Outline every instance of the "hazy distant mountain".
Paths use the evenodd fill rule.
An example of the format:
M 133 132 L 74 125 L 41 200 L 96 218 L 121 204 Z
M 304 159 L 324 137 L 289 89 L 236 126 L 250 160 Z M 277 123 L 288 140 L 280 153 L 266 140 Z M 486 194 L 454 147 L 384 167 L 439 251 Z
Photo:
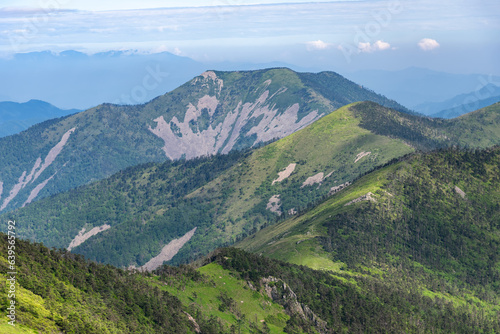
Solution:
M 246 148 L 256 144 L 284 137 L 304 127 L 341 106 L 360 100 L 369 100 L 402 110 L 407 109 L 382 96 L 369 91 L 333 72 L 326 72 L 318 74 L 297 73 L 287 69 L 237 72 L 221 72 L 207 71 L 173 91 L 142 105 L 124 106 L 105 104 L 62 119 L 46 121 L 31 128 L 21 134 L 0 139 L 0 202 L 0 211 L 25 205 L 37 198 L 46 196 L 106 177 L 124 168 L 146 162 L 171 159 L 190 158 Z
M 441 102 L 429 103 L 425 103 L 415 107 L 415 109 L 426 115 L 430 115 L 431 117 L 452 118 L 456 117 L 493 104 L 500 101 L 500 87 L 495 85 L 490 84 L 480 89 L 466 94 L 461 94 L 451 99 Z
M 60 109 L 46 102 L 37 100 L 31 100 L 25 103 L 9 102 L 0 102 L 0 137 L 4 137 L 10 135 L 23 131 L 35 124 L 49 119 L 56 118 L 76 113 L 82 110 L 72 109 L 66 110 Z
M 414 67 L 396 71 L 374 70 L 368 70 L 345 74 L 347 78 L 365 86 L 398 102 L 409 108 L 421 113 L 425 113 L 425 109 L 420 109 L 416 107 L 424 103 L 445 101 L 454 97 L 460 94 L 476 91 L 489 84 L 493 84 L 500 85 L 500 77 L 477 74 L 454 74 L 434 71 L 421 68 Z

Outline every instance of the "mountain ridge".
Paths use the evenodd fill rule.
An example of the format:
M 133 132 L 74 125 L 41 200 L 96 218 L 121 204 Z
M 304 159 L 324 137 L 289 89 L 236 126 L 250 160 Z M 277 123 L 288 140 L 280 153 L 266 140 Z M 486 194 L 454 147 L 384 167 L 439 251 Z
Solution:
M 419 152 L 400 159 L 361 177 L 350 185 L 301 214 L 265 228 L 234 245 L 257 255 L 329 272 L 334 276 L 339 275 L 352 282 L 361 279 L 367 281 L 377 281 L 392 287 L 405 286 L 416 293 L 435 301 L 447 303 L 452 308 L 467 310 L 473 313 L 478 311 L 494 322 L 500 313 L 499 303 L 500 295 L 498 280 L 500 273 L 500 259 L 498 255 L 500 222 L 498 218 L 500 193 L 499 172 L 500 146 L 481 150 L 468 150 L 452 148 L 425 153 Z
M 419 110 L 424 114 L 432 117 L 453 118 L 493 104 L 500 100 L 495 100 L 500 94 L 500 87 L 492 83 L 489 83 L 481 87 L 478 87 L 476 90 L 458 95 L 446 100 L 440 102 L 424 103 L 417 106 L 414 108 Z
M 217 249 L 194 263 L 177 267 L 163 266 L 152 272 L 127 271 L 89 261 L 81 256 L 17 239 L 16 250 L 19 285 L 17 289 L 17 328 L 31 333 L 42 330 L 82 331 L 86 328 L 99 328 L 99 332 L 232 333 L 239 331 L 254 333 L 297 333 L 378 332 L 493 333 L 499 330 L 500 298 L 498 279 L 500 275 L 498 201 L 500 197 L 500 145 L 484 150 L 443 149 L 425 153 L 417 152 L 390 162 L 361 177 L 350 185 L 298 215 L 263 229 L 243 240 L 236 246 L 250 250 L 255 254 L 235 248 Z M 0 244 L 0 267 L 7 268 L 7 242 Z M 0 310 L 7 311 L 7 292 L 0 295 Z M 4 318 L 0 323 L 0 330 L 9 327 Z
M 197 156 L 222 152 L 226 153 L 232 149 L 241 149 L 276 138 L 281 138 L 307 125 L 344 104 L 356 100 L 371 99 L 395 107 L 403 108 L 396 103 L 366 90 L 336 74 L 332 74 L 318 86 L 338 91 L 333 100 L 327 99 L 310 87 L 303 83 L 299 74 L 290 70 L 280 69 L 237 72 L 217 72 L 222 78 L 223 85 L 215 72 L 205 72 L 173 91 L 160 96 L 145 104 L 128 106 L 122 105 L 104 104 L 62 119 L 43 123 L 20 134 L 0 139 L 0 153 L 5 158 L 0 163 L 4 193 L 0 195 L 1 206 L 8 210 L 22 206 L 34 190 L 38 195 L 35 199 L 61 192 L 92 181 L 102 179 L 124 168 L 146 162 Z M 44 158 L 60 142 L 66 132 L 76 128 L 57 156 L 40 176 L 40 183 L 26 182 L 25 177 L 38 168 L 37 161 Z
M 184 263 L 195 259 L 218 246 L 229 245 L 267 225 L 294 215 L 306 209 L 319 200 L 343 188 L 360 175 L 401 156 L 418 150 L 428 150 L 454 145 L 485 147 L 500 143 L 497 128 L 500 103 L 453 120 L 444 120 L 418 117 L 382 107 L 372 102 L 361 102 L 340 108 L 303 129 L 259 149 L 172 163 L 142 165 L 125 170 L 108 179 L 28 205 L 24 208 L 3 215 L 2 217 L 16 217 L 25 224 L 20 230 L 25 237 L 58 247 L 66 247 L 82 232 L 98 228 L 102 231 L 88 239 L 73 250 L 95 260 L 124 267 L 133 266 L 140 267 L 157 255 L 171 241 L 182 237 L 196 227 L 194 235 L 175 255 L 169 263 Z M 108 247 L 120 251 L 109 252 Z

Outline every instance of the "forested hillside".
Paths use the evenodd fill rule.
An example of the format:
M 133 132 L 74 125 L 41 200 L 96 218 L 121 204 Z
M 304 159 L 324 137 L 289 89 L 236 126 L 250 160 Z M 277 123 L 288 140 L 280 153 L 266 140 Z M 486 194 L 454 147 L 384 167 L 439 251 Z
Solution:
M 127 169 L 108 179 L 28 205 L 24 208 L 2 215 L 6 219 L 15 218 L 22 222 L 19 231 L 24 238 L 43 242 L 51 246 L 69 248 L 94 260 L 123 267 L 144 265 L 164 251 L 162 258 L 170 263 L 186 263 L 206 254 L 217 247 L 230 245 L 266 226 L 306 210 L 319 200 L 345 187 L 358 176 L 417 149 L 426 150 L 458 144 L 481 147 L 500 142 L 500 134 L 497 127 L 498 104 L 454 120 L 435 120 L 402 113 L 370 102 L 351 104 L 339 109 L 292 135 L 252 151 L 172 163 L 143 165 Z M 174 240 L 185 240 L 180 247 L 169 247 Z
M 457 326 L 456 332 L 498 332 L 498 318 L 500 314 L 500 252 L 500 147 L 485 150 L 466 150 L 455 148 L 416 154 L 368 174 L 306 213 L 261 230 L 237 245 L 245 250 L 318 269 L 330 270 L 349 279 L 358 281 L 362 276 L 368 282 L 377 282 L 395 290 L 402 289 L 433 300 L 444 307 L 465 312 L 459 318 L 450 314 L 445 318 L 458 324 L 464 319 L 480 319 L 490 324 L 482 329 Z
M 4 316 L 0 323 L 0 332 L 7 333 L 205 333 L 334 333 L 342 332 L 359 333 L 423 333 L 491 333 L 500 329 L 493 312 L 481 312 L 482 305 L 455 304 L 446 299 L 436 298 L 432 295 L 422 295 L 408 283 L 396 282 L 388 277 L 378 279 L 365 275 L 314 270 L 233 249 L 220 249 L 195 265 L 176 267 L 165 266 L 152 273 L 129 272 L 87 261 L 82 257 L 65 251 L 46 248 L 42 245 L 16 240 L 17 267 L 16 326 L 8 325 Z M 0 266 L 7 272 L 7 242 L 2 242 L 0 250 L 1 257 Z M 0 309 L 5 314 L 9 301 L 4 284 L 0 296 Z

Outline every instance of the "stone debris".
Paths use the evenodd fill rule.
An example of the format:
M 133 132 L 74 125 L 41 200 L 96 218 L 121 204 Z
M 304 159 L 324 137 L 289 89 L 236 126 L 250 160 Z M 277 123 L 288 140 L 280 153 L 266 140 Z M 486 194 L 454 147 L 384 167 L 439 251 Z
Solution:
M 69 139 L 70 135 L 77 129 L 74 127 L 66 132 L 62 137 L 59 143 L 54 146 L 49 152 L 40 168 L 36 173 L 34 177 L 33 182 L 37 179 L 44 170 L 53 163 L 53 162 L 60 153 L 66 144 Z
M 143 271 L 151 271 L 161 266 L 165 262 L 171 260 L 186 243 L 192 238 L 195 233 L 197 228 L 195 227 L 183 236 L 177 239 L 174 239 L 164 246 L 159 255 L 158 255 L 150 260 L 144 265 L 139 268 Z
M 344 206 L 348 206 L 362 201 L 366 201 L 377 202 L 375 198 L 373 198 L 374 194 L 370 192 L 366 193 L 368 194 L 359 197 L 345 204 Z
M 35 182 L 45 169 L 51 165 L 56 158 L 60 153 L 66 144 L 70 136 L 77 128 L 72 128 L 65 133 L 62 137 L 60 141 L 50 150 L 42 165 L 42 160 L 39 156 L 35 162 L 30 174 L 26 175 L 28 171 L 24 171 L 18 180 L 18 181 L 13 187 L 10 192 L 8 197 L 4 199 L 3 203 L 0 207 L 0 212 L 7 207 L 7 206 L 18 194 L 27 184 Z M 43 182 L 41 188 L 35 188 L 31 193 L 35 196 L 30 199 L 28 203 L 32 201 L 36 197 L 40 191 L 52 178 L 51 177 Z
M 67 249 L 69 251 L 85 242 L 85 241 L 91 237 L 108 229 L 112 227 L 108 224 L 104 224 L 104 225 L 97 227 L 92 228 L 90 231 L 86 232 L 85 233 L 86 229 L 84 228 L 79 232 L 77 236 L 72 240 Z
M 466 193 L 457 186 L 456 185 L 454 189 L 455 191 L 455 192 L 461 196 L 463 198 L 467 197 L 466 196 Z
M 278 178 L 272 181 L 272 185 L 273 185 L 277 182 L 280 182 L 286 179 L 292 174 L 295 169 L 297 164 L 295 163 L 290 163 L 283 171 L 279 172 L 278 173 Z
M 57 173 L 57 172 L 51 176 L 47 179 L 36 186 L 31 192 L 27 200 L 23 203 L 22 207 L 30 203 L 37 197 L 39 193 L 47 184 Z
M 338 186 L 335 186 L 331 188 L 328 194 L 330 196 L 340 191 L 345 188 L 351 184 L 349 181 Z
M 370 152 L 362 152 L 358 154 L 354 162 L 355 163 L 357 162 L 364 157 L 369 155 L 372 153 Z
M 201 333 L 201 328 L 194 318 L 188 313 L 184 311 L 184 312 L 187 316 L 189 321 L 193 324 L 194 328 L 194 331 L 197 333 Z
M 187 159 L 191 158 L 219 153 L 228 153 L 242 136 L 247 136 L 257 135 L 253 145 L 274 139 L 285 137 L 319 119 L 323 115 L 314 110 L 298 121 L 299 104 L 295 103 L 282 111 L 276 107 L 271 99 L 287 90 L 284 86 L 271 95 L 268 89 L 271 79 L 259 87 L 266 89 L 253 103 L 240 101 L 234 110 L 229 111 L 222 122 L 215 124 L 212 118 L 216 109 L 222 102 L 215 96 L 205 95 L 194 104 L 190 103 L 182 121 L 174 116 L 168 123 L 163 115 L 155 119 L 156 127 L 147 127 L 152 133 L 164 141 L 163 151 L 167 157 L 173 160 L 181 158 L 184 154 Z M 193 85 L 201 80 L 204 85 L 210 85 L 209 80 L 214 81 L 221 91 L 223 84 L 212 71 L 208 71 L 194 81 Z M 203 110 L 208 110 L 210 118 L 208 127 L 202 130 L 192 127 L 202 115 Z M 260 122 L 251 128 L 245 135 L 241 130 L 250 122 L 260 117 Z
M 270 211 L 278 214 L 279 215 L 283 214 L 282 213 L 280 207 L 281 209 L 281 206 L 280 195 L 273 195 L 269 200 L 267 204 L 266 209 L 270 210 Z
M 313 176 L 307 178 L 302 185 L 301 188 L 312 185 L 317 184 L 321 184 L 324 178 L 324 173 L 322 172 L 319 173 Z

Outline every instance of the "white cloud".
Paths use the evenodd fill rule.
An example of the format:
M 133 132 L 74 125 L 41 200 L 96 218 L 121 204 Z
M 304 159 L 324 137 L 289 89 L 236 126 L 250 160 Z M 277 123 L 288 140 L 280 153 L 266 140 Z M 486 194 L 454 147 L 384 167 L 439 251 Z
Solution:
M 429 51 L 437 48 L 441 46 L 440 45 L 436 40 L 427 38 L 425 38 L 419 41 L 418 45 L 423 51 Z
M 389 43 L 379 40 L 371 44 L 368 42 L 364 43 L 360 42 L 358 46 L 359 51 L 365 53 L 371 53 L 377 51 L 381 51 L 386 50 L 391 48 L 391 46 Z
M 318 40 L 316 41 L 311 41 L 306 43 L 307 47 L 307 48 L 309 51 L 318 50 L 323 50 L 328 48 L 332 45 L 331 44 L 323 42 L 324 41 Z

